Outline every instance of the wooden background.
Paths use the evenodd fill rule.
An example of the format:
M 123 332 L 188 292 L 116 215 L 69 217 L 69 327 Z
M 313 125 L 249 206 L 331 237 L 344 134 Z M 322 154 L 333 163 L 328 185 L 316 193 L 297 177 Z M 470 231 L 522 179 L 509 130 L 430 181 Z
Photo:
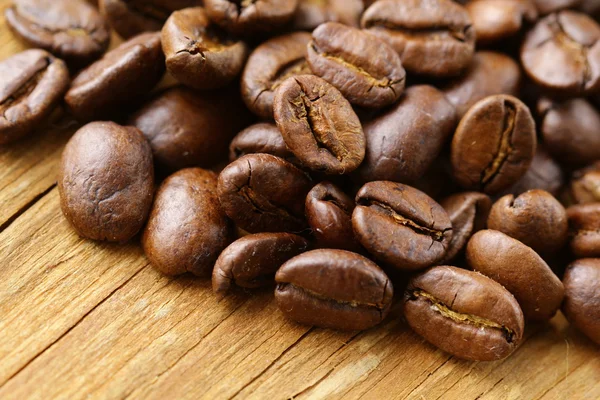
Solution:
M 208 281 L 189 277 L 165 278 L 150 267 L 137 242 L 124 246 L 89 242 L 77 237 L 61 214 L 55 181 L 61 150 L 77 126 L 63 122 L 22 142 L 0 149 L 0 399 L 120 399 L 231 398 L 272 399 L 298 398 L 391 399 L 600 399 L 600 349 L 568 326 L 561 314 L 545 326 L 528 325 L 524 345 L 508 360 L 491 363 L 463 362 L 433 348 L 411 332 L 396 311 L 385 323 L 375 329 L 358 333 L 343 333 L 297 325 L 284 319 L 274 304 L 271 291 L 236 294 L 217 304 Z M 25 48 L 12 37 L 3 20 L 0 24 L 0 58 L 4 58 Z M 1 14 L 9 1 L 0 0 Z

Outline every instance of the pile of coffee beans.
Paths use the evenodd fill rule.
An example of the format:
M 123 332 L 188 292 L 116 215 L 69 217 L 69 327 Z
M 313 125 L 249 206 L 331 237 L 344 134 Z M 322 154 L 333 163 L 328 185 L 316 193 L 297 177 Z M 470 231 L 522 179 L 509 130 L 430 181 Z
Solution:
M 235 290 L 275 287 L 275 299 L 282 313 L 300 323 L 335 329 L 366 330 L 384 321 L 396 307 L 413 330 L 434 345 L 458 357 L 473 360 L 502 360 L 520 346 L 526 321 L 549 321 L 560 308 L 570 322 L 600 345 L 600 24 L 600 2 L 593 0 L 377 0 L 98 0 L 14 0 L 4 15 L 15 35 L 35 47 L 0 62 L 0 143 L 8 143 L 44 129 L 52 113 L 61 109 L 82 124 L 63 152 L 58 183 L 63 214 L 81 237 L 122 243 L 138 237 L 151 264 L 167 276 L 191 273 L 211 280 L 219 300 Z M 107 53 L 112 29 L 127 41 Z M 173 84 L 164 85 L 165 72 Z

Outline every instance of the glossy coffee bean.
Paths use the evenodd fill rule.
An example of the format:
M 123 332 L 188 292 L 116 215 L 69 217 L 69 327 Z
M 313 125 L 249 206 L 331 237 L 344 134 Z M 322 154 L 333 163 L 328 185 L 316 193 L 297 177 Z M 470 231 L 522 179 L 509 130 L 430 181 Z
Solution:
M 96 8 L 83 0 L 14 0 L 12 6 L 6 9 L 5 14 L 6 20 L 10 28 L 20 37 L 33 46 L 47 50 L 73 66 L 80 67 L 88 64 L 102 55 L 108 47 L 110 39 L 108 27 L 105 21 Z
M 14 55 L 0 62 L 0 145 L 12 142 L 26 136 L 44 123 L 46 119 L 59 103 L 69 84 L 69 72 L 64 62 L 52 56 L 44 50 L 32 49 Z
M 112 122 L 93 122 L 79 129 L 67 144 L 62 156 L 59 173 L 58 184 L 63 214 L 79 235 L 85 238 L 115 242 L 126 242 L 139 232 L 145 222 L 151 207 L 154 188 L 154 178 L 151 149 L 140 131 L 133 127 L 124 127 Z
M 409 283 L 404 296 L 404 314 L 408 323 L 415 332 L 437 347 L 459 358 L 480 361 L 491 361 L 506 358 L 518 347 L 522 340 L 524 325 L 523 313 L 514 297 L 498 283 L 478 273 L 449 266 L 438 266 L 430 269 L 412 278 Z
M 167 70 L 181 83 L 197 89 L 212 89 L 225 86 L 240 74 L 247 58 L 247 48 L 244 42 L 231 38 L 211 23 L 204 8 L 196 7 L 176 11 L 169 17 L 161 31 L 162 46 L 166 57 Z
M 366 153 L 364 161 L 355 174 L 358 181 L 365 182 L 380 180 L 386 180 L 402 182 L 416 182 L 423 176 L 440 153 L 444 145 L 452 134 L 456 126 L 456 119 L 454 107 L 448 102 L 444 95 L 432 86 L 419 85 L 408 88 L 406 92 L 396 105 L 380 116 L 365 124 L 364 129 L 366 140 Z
M 476 189 L 490 194 L 498 192 L 512 185 L 525 174 L 531 164 L 536 148 L 536 136 L 535 123 L 527 106 L 515 97 L 504 95 L 497 95 L 488 97 L 475 104 L 465 115 L 460 122 L 452 140 L 451 157 L 454 178 L 463 187 L 469 189 Z
M 535 22 L 538 16 L 537 9 L 531 0 L 477 0 L 466 3 L 466 8 L 470 15 L 476 34 L 477 44 L 484 44 L 496 43 L 500 41 L 514 36 L 521 32 L 525 25 Z
M 160 80 L 164 72 L 164 56 L 162 52 L 159 33 L 147 33 L 135 37 L 107 53 L 100 59 L 79 73 L 74 79 L 70 88 L 65 97 L 65 101 L 71 112 L 79 121 L 86 121 L 110 117 L 123 108 L 140 101 Z
M 350 26 L 358 27 L 361 15 L 364 9 L 363 0 L 299 0 L 297 9 L 294 15 L 293 22 L 293 29 L 311 31 L 320 25 L 326 22 L 338 22 Z
M 375 258 L 397 269 L 404 270 L 419 270 L 435 264 L 444 258 L 449 247 L 452 237 L 452 226 L 447 213 L 441 206 L 428 196 L 418 190 L 402 184 L 386 181 L 369 182 L 361 188 L 356 196 L 356 205 L 352 217 L 353 226 L 357 239 Z
M 571 251 L 577 258 L 596 257 L 600 257 L 600 203 L 585 204 L 572 206 L 567 209 L 567 213 L 569 222 L 570 236 L 570 245 Z
M 355 170 L 365 158 L 365 139 L 361 124 L 351 106 L 338 90 L 321 78 L 310 75 L 301 75 L 286 79 L 277 90 L 274 102 L 274 114 L 277 125 L 288 147 L 304 166 L 314 171 L 330 174 L 344 174 Z
M 287 147 L 279 130 L 275 124 L 271 123 L 258 123 L 248 127 L 235 136 L 230 145 L 229 150 L 229 160 L 234 161 L 247 154 L 266 153 L 285 159 L 289 161 L 294 159 L 294 155 Z
M 544 15 L 557 11 L 561 10 L 575 7 L 582 3 L 582 0 L 532 0 L 535 5 L 541 14 Z
M 475 234 L 468 243 L 466 251 L 467 262 L 471 268 L 495 280 L 512 293 L 519 303 L 526 318 L 541 321 L 550 319 L 556 312 L 560 306 L 564 295 L 564 288 L 561 282 L 547 264 L 534 250 L 517 240 L 496 230 L 484 230 Z
M 581 259 L 572 263 L 567 269 L 564 276 L 563 281 L 565 288 L 565 298 L 562 309 L 569 322 L 576 327 L 596 343 L 600 344 L 600 259 Z
M 321 25 L 312 32 L 312 40 L 308 46 L 308 62 L 313 73 L 329 82 L 339 89 L 346 99 L 355 105 L 370 108 L 380 108 L 396 102 L 404 90 L 406 74 L 398 54 L 387 44 L 367 32 L 337 23 L 330 22 Z
M 600 202 L 600 161 L 585 168 L 574 172 L 571 179 L 568 189 L 569 200 L 575 204 L 584 204 Z
M 275 273 L 284 262 L 306 251 L 309 246 L 308 241 L 300 236 L 288 233 L 259 233 L 245 236 L 235 241 L 222 252 L 215 264 L 212 275 L 212 287 L 217 297 L 223 298 L 233 285 L 246 288 L 256 288 L 273 284 Z
M 216 194 L 217 177 L 214 172 L 196 168 L 181 170 L 168 177 L 162 184 L 157 192 L 150 216 L 142 238 L 144 251 L 154 268 L 167 275 L 177 275 L 189 272 L 201 276 L 210 276 L 214 264 L 222 250 L 233 240 L 233 226 L 221 209 Z
M 450 0 L 380 0 L 367 9 L 362 17 L 361 26 L 365 29 L 389 43 L 400 55 L 404 67 L 408 72 L 439 77 L 456 76 L 466 69 L 472 60 L 475 44 L 475 34 L 470 17 L 464 7 Z
M 221 205 L 229 217 L 234 220 L 239 227 L 251 233 L 260 232 L 300 232 L 308 226 L 304 216 L 304 202 L 307 194 L 312 187 L 311 181 L 308 175 L 290 163 L 278 157 L 267 154 L 251 154 L 242 157 L 228 165 L 219 175 L 218 194 Z
M 387 276 L 376 264 L 364 257 L 348 251 L 326 249 L 307 252 L 289 260 L 277 271 L 275 297 L 279 308 L 287 317 L 300 323 L 342 330 L 362 330 L 370 328 L 381 322 L 388 314 L 393 295 L 393 287 Z

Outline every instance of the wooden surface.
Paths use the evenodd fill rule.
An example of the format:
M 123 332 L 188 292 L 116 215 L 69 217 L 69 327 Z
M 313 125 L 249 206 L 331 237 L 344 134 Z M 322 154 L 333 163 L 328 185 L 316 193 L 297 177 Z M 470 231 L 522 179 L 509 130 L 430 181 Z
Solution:
M 528 325 L 524 345 L 509 359 L 491 364 L 459 361 L 425 343 L 408 329 L 396 310 L 383 325 L 365 332 L 343 333 L 307 327 L 285 320 L 275 307 L 271 290 L 234 294 L 218 304 L 210 291 L 210 282 L 190 277 L 165 278 L 150 267 L 137 242 L 122 246 L 90 242 L 78 238 L 61 215 L 55 177 L 62 147 L 76 127 L 62 121 L 20 143 L 0 149 L 0 399 L 155 399 L 198 398 L 214 399 L 357 398 L 378 399 L 600 399 L 600 349 L 569 327 L 561 314 L 546 325 Z M 0 22 L 0 57 L 5 57 L 23 48 Z M 6 7 L 7 1 L 0 0 L 0 11 Z

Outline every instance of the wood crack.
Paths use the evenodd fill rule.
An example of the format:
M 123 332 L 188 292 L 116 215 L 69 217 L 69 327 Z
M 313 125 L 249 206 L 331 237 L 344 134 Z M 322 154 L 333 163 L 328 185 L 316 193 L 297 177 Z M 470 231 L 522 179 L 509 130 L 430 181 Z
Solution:
M 16 220 L 25 213 L 32 207 L 40 200 L 45 196 L 51 192 L 58 184 L 54 183 L 48 188 L 35 196 L 35 197 L 25 204 L 15 213 L 4 222 L 0 226 L 0 233 L 6 229 Z

